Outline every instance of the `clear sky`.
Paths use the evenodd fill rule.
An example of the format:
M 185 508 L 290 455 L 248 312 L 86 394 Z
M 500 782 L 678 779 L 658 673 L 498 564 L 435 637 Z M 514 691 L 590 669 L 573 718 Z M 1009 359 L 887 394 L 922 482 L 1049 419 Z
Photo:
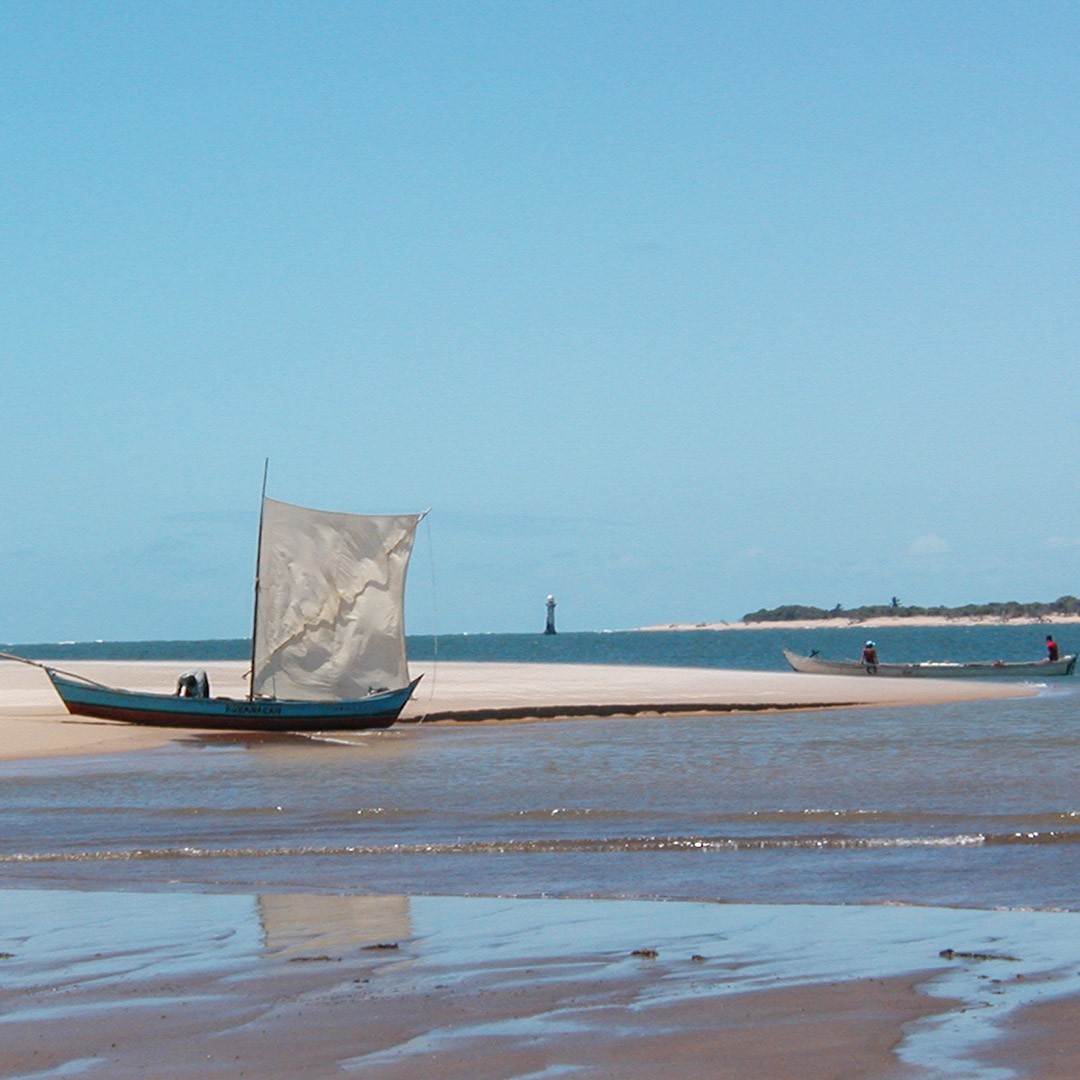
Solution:
M 408 590 L 410 632 L 541 630 L 549 592 L 565 631 L 732 618 L 774 604 L 963 603 L 1079 594 L 1080 504 L 1076 496 L 1080 243 L 1080 10 L 1075 3 L 555 0 L 300 2 L 11 0 L 0 7 L 2 148 L 0 641 L 247 636 L 262 463 L 269 457 L 269 495 L 316 508 L 364 512 L 433 511 L 420 532 Z

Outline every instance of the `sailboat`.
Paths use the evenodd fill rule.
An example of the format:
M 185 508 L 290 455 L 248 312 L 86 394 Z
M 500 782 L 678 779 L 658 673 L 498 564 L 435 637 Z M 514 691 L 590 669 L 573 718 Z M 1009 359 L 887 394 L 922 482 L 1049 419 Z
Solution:
M 320 511 L 268 499 L 264 492 L 260 518 L 253 627 L 251 683 L 247 699 L 140 692 L 112 687 L 29 660 L 44 669 L 70 713 L 146 725 L 264 731 L 306 731 L 383 728 L 394 723 L 420 680 L 409 680 L 404 629 L 404 587 L 416 528 L 423 515 L 375 516 Z

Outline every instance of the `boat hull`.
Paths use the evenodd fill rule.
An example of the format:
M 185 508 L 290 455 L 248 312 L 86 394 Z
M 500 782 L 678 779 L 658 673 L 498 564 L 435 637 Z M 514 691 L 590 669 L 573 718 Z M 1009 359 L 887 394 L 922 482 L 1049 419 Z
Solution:
M 46 668 L 48 675 L 69 713 L 142 725 L 200 729 L 292 732 L 386 728 L 393 724 L 415 689 L 419 678 L 402 689 L 372 695 L 355 701 L 319 702 L 267 699 L 199 698 L 131 691 L 80 682 Z
M 1001 677 L 1043 678 L 1049 676 L 1064 676 L 1072 674 L 1078 657 L 1074 653 L 1055 661 L 1046 661 L 1007 663 L 1000 662 L 936 663 L 930 662 L 906 664 L 894 663 L 864 664 L 858 661 L 833 661 L 798 655 L 784 648 L 784 655 L 792 669 L 800 673 L 854 675 L 878 677 L 966 678 Z

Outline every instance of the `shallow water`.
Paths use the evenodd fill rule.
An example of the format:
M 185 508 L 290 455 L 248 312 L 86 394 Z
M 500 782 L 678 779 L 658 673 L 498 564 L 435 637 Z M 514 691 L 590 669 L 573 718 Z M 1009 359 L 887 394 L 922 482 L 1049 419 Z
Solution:
M 61 885 L 84 888 L 292 890 L 370 893 L 673 898 L 752 903 L 901 903 L 1080 910 L 1080 695 L 1073 680 L 1063 680 L 1036 698 L 885 709 L 844 709 L 703 717 L 579 720 L 480 726 L 410 726 L 331 739 L 206 737 L 155 751 L 119 756 L 0 764 L 0 881 L 9 886 Z

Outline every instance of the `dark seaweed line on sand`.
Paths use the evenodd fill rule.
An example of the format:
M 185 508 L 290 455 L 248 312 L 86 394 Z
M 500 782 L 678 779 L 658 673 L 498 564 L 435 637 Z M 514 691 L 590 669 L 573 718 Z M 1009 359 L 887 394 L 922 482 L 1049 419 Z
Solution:
M 413 723 L 443 721 L 477 722 L 486 720 L 551 719 L 576 717 L 595 718 L 622 716 L 710 715 L 716 713 L 775 711 L 791 711 L 854 707 L 860 702 L 740 703 L 684 703 L 661 704 L 629 704 L 541 706 L 514 706 L 461 710 L 437 710 L 414 716 L 400 716 L 398 723 Z

